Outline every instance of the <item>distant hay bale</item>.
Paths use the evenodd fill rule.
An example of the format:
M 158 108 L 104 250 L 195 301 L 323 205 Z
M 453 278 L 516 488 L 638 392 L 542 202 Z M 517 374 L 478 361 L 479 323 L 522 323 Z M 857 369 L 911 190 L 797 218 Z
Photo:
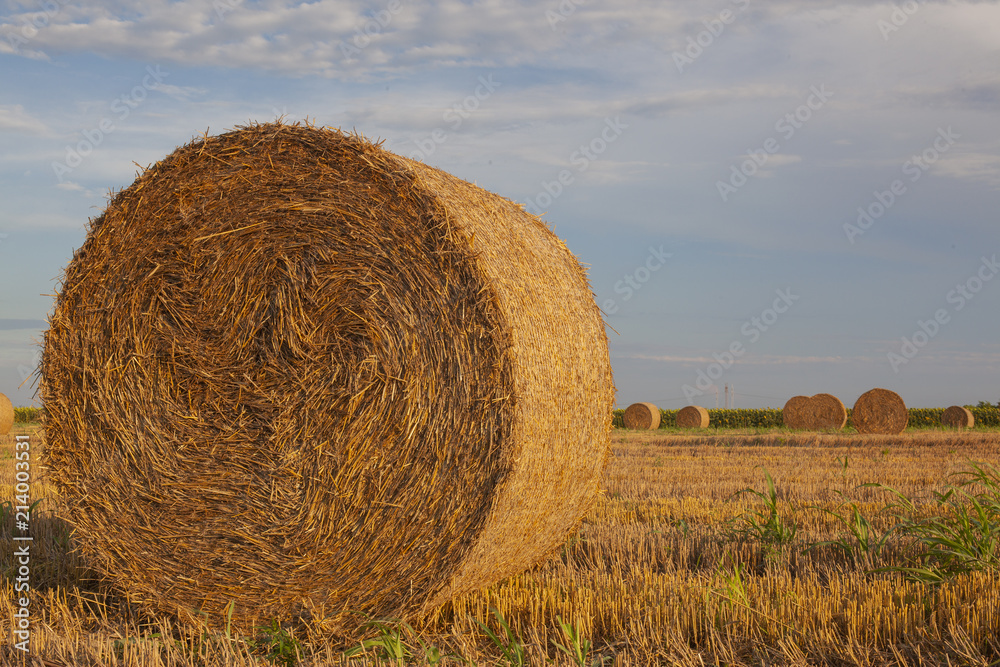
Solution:
M 658 429 L 660 424 L 661 414 L 657 406 L 651 403 L 636 403 L 629 406 L 624 413 L 623 420 L 625 427 L 631 429 Z
M 960 429 L 971 428 L 975 425 L 974 415 L 969 409 L 961 406 L 954 405 L 945 409 L 940 420 L 943 426 Z
M 804 396 L 795 396 L 787 401 L 782 411 L 782 416 L 783 424 L 790 429 L 801 430 L 809 429 L 809 424 L 807 411 L 810 404 L 810 397 Z
M 231 607 L 233 627 L 245 632 L 272 618 L 314 619 L 328 632 L 347 636 L 368 617 L 401 619 L 428 615 L 446 601 L 531 567 L 564 541 L 596 498 L 607 457 L 614 392 L 604 324 L 581 264 L 544 223 L 506 198 L 337 130 L 270 123 L 194 140 L 151 167 L 112 199 L 67 268 L 44 344 L 41 391 L 46 410 L 47 465 L 84 556 L 127 596 L 153 610 L 221 628 Z
M 802 396 L 795 396 L 786 403 L 782 411 L 783 422 L 789 429 L 804 430 L 841 430 L 847 422 L 847 411 L 841 400 L 830 394 L 822 393 L 810 397 Z
M 844 428 L 848 417 L 846 407 L 837 397 L 826 393 L 822 393 L 810 397 L 809 410 L 809 430 L 839 430 Z
M 709 414 L 705 408 L 698 406 L 687 406 L 678 411 L 676 418 L 676 425 L 681 428 L 704 428 L 708 426 L 710 421 Z
M 895 392 L 880 388 L 875 388 L 861 395 L 857 400 L 852 410 L 851 419 L 853 425 L 859 433 L 876 434 L 898 434 L 904 431 L 908 422 L 908 413 L 905 404 L 900 396 Z
M 15 413 L 12 403 L 8 397 L 0 392 L 0 435 L 4 435 L 8 434 L 15 420 Z

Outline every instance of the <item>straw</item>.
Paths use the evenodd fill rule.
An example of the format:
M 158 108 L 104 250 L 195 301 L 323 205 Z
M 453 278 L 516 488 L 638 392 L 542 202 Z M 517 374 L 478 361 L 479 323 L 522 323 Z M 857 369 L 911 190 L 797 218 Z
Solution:
M 362 137 L 327 128 L 269 123 L 199 138 L 151 167 L 111 200 L 66 269 L 45 340 L 41 392 L 46 408 L 47 462 L 84 556 L 125 594 L 148 609 L 219 627 L 232 603 L 232 627 L 251 632 L 255 623 L 287 617 L 320 620 L 335 632 L 350 633 L 368 616 L 410 618 L 429 613 L 453 597 L 529 568 L 562 543 L 594 502 L 607 458 L 614 392 L 604 326 L 583 268 L 558 237 L 517 204 L 426 165 L 390 153 Z

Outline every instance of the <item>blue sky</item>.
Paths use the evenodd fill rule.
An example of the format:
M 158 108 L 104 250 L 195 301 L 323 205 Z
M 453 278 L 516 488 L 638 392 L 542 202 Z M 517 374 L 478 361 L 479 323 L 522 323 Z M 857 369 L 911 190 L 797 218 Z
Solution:
M 832 392 L 848 405 L 873 386 L 892 388 L 914 407 L 1000 401 L 1000 106 L 1000 5 L 980 2 L 789 2 L 517 1 L 253 2 L 249 0 L 72 3 L 32 0 L 0 4 L 0 285 L 0 390 L 21 406 L 32 402 L 31 373 L 61 271 L 114 190 L 128 186 L 139 170 L 198 135 L 283 116 L 361 132 L 399 153 L 420 159 L 538 210 L 587 267 L 597 301 L 605 309 L 619 405 L 648 400 L 670 409 L 693 403 L 713 408 L 731 384 L 739 407 L 779 407 L 792 395 Z

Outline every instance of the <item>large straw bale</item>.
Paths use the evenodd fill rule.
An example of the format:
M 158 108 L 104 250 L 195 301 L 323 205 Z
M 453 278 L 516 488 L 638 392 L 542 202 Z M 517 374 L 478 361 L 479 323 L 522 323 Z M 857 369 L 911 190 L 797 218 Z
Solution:
M 972 428 L 975 423 L 974 415 L 969 409 L 962 406 L 953 405 L 945 409 L 942 414 L 941 421 L 943 426 L 961 429 Z
M 808 410 L 810 403 L 810 397 L 801 396 L 795 396 L 788 400 L 782 410 L 782 416 L 783 424 L 790 429 L 801 430 L 809 429 Z
M 785 405 L 782 412 L 783 422 L 788 428 L 803 430 L 841 430 L 847 422 L 847 411 L 841 400 L 830 394 L 822 393 L 810 397 L 802 396 L 796 396 L 790 399 Z
M 904 431 L 908 423 L 908 411 L 901 397 L 896 393 L 890 390 L 879 388 L 875 388 L 861 395 L 857 400 L 852 410 L 851 419 L 853 425 L 859 433 L 886 434 L 898 434 Z
M 41 392 L 46 408 L 47 462 L 84 556 L 131 599 L 151 609 L 222 627 L 231 601 L 233 627 L 250 633 L 255 622 L 292 617 L 320 619 L 330 632 L 348 634 L 368 616 L 410 618 L 430 613 L 452 597 L 490 584 L 537 563 L 565 540 L 595 499 L 608 452 L 614 392 L 603 323 L 581 264 L 544 224 L 517 204 L 438 170 L 385 151 L 377 144 L 336 130 L 270 123 L 194 140 L 143 172 L 131 186 L 114 196 L 67 268 L 45 340 Z
M 636 403 L 629 406 L 626 410 L 623 416 L 623 422 L 625 427 L 631 429 L 658 429 L 660 424 L 661 417 L 661 413 L 658 407 L 651 403 Z
M 826 393 L 822 393 L 810 397 L 809 414 L 810 430 L 842 430 L 846 424 L 848 416 L 846 408 L 842 402 L 835 396 Z
M 8 397 L 0 392 L 0 435 L 4 435 L 8 434 L 15 420 L 15 413 L 12 403 Z
M 710 419 L 707 409 L 700 406 L 686 406 L 678 411 L 676 418 L 676 426 L 682 428 L 704 428 L 709 425 Z

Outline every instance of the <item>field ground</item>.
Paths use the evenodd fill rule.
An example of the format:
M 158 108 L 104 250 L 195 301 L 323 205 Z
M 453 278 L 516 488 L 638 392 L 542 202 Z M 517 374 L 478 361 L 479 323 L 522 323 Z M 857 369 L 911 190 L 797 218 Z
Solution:
M 961 480 L 973 461 L 1000 465 L 1000 433 L 995 429 L 958 433 L 927 429 L 895 437 L 708 429 L 700 435 L 615 431 L 605 489 L 576 535 L 547 560 L 531 570 L 452 603 L 414 629 L 392 622 L 371 629 L 374 642 L 359 660 L 367 665 L 395 650 L 411 664 L 462 664 L 517 664 L 517 649 L 523 648 L 525 664 L 704 665 L 979 665 L 1000 664 L 1000 504 L 999 487 L 967 487 L 966 494 L 977 493 L 984 515 L 967 514 L 971 496 L 953 491 L 950 505 L 940 505 L 936 496 Z M 210 634 L 143 617 L 106 587 L 73 555 L 73 540 L 42 478 L 32 486 L 33 499 L 45 498 L 33 517 L 31 646 L 37 665 L 319 665 L 344 663 L 343 649 L 301 627 L 275 625 L 250 638 Z M 10 637 L 14 599 L 13 518 L 5 511 L 0 539 L 3 636 Z M 14 497 L 13 434 L 30 432 L 35 455 L 43 438 L 36 425 L 21 426 L 0 440 L 0 504 Z M 981 549 L 963 559 L 929 547 L 919 525 L 959 526 L 956 542 Z M 0 663 L 15 661 L 19 652 L 0 647 Z M 903 495 L 861 484 L 886 484 Z M 475 620 L 499 635 L 494 643 Z M 902 521 L 911 529 L 885 532 Z M 296 659 L 293 639 L 303 655 Z

